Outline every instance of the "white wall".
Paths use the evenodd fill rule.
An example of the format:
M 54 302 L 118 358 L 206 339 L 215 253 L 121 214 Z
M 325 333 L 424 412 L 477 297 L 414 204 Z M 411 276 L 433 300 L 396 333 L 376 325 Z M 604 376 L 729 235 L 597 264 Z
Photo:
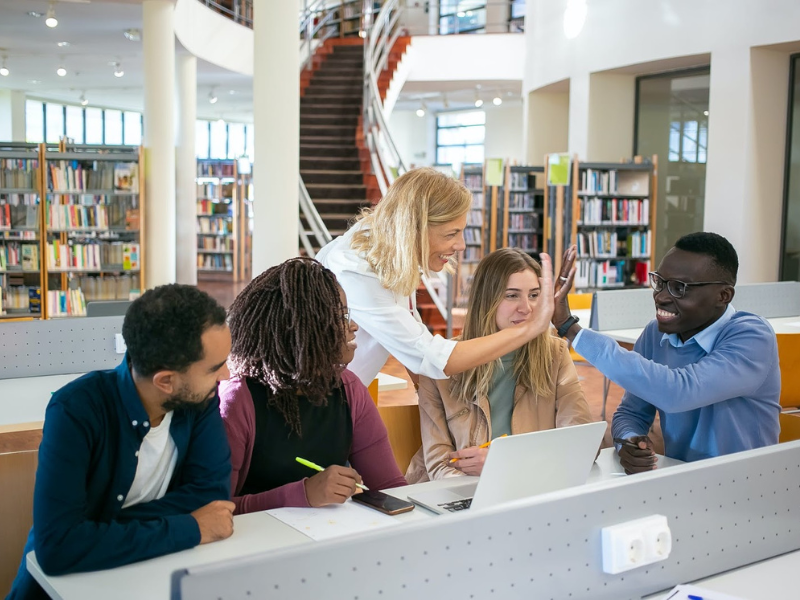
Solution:
M 417 36 L 412 39 L 411 46 L 414 50 L 414 60 L 408 75 L 408 81 L 437 81 L 522 80 L 524 71 L 525 36 L 518 34 L 486 34 L 482 35 L 438 36 Z
M 435 163 L 435 117 L 429 114 L 421 118 L 416 115 L 415 111 L 397 110 L 391 114 L 387 124 L 395 144 L 406 168 L 412 165 L 419 166 L 426 166 Z M 432 125 L 434 133 L 430 133 Z
M 740 282 L 774 281 L 778 276 L 789 54 L 800 50 L 800 3 L 795 0 L 756 0 L 635 2 L 628 0 L 587 1 L 585 21 L 577 36 L 568 40 L 563 24 L 568 0 L 533 0 L 528 4 L 523 95 L 566 79 L 570 81 L 568 140 L 570 152 L 577 152 L 581 159 L 609 158 L 625 149 L 628 156 L 633 148 L 633 132 L 628 117 L 633 101 L 630 77 L 695 64 L 711 64 L 707 176 L 704 227 L 725 235 L 738 248 L 741 263 Z M 604 109 L 602 104 L 621 103 L 616 125 L 606 120 L 615 114 L 613 106 Z M 598 74 L 626 76 L 615 81 L 599 78 Z M 609 129 L 615 131 L 617 140 L 601 141 L 610 135 Z
M 5 141 L 24 142 L 26 138 L 25 91 L 7 90 L 0 89 L 0 141 Z
M 516 102 L 502 105 L 498 107 L 492 106 L 486 110 L 486 134 L 484 146 L 486 158 L 500 158 L 521 164 L 525 163 L 525 157 L 523 137 L 523 107 L 521 102 Z

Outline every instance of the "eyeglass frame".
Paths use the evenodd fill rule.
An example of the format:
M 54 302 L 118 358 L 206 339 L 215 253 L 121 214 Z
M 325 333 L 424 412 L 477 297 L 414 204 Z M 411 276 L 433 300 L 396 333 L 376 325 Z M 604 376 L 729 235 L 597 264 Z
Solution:
M 651 287 L 656 293 L 660 293 L 666 286 L 669 295 L 676 299 L 681 299 L 684 297 L 688 287 L 693 286 L 701 286 L 717 284 L 722 285 L 727 285 L 734 286 L 730 282 L 722 281 L 696 282 L 686 282 L 675 279 L 666 279 L 656 271 L 648 272 L 648 279 Z M 683 285 L 684 287 L 683 294 L 677 296 L 670 288 L 670 282 L 675 282 Z M 657 289 L 653 278 L 658 278 L 661 282 L 661 289 Z
M 344 320 L 348 327 L 352 324 L 352 314 L 350 310 L 349 310 L 342 312 L 342 316 Z

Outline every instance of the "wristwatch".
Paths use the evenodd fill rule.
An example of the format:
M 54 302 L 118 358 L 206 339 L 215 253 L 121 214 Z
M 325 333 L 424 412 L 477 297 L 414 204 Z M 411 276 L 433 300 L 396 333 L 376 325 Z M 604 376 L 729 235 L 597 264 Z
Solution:
M 574 315 L 570 315 L 570 316 L 557 330 L 557 335 L 562 338 L 566 336 L 568 331 L 572 325 L 579 322 L 579 317 Z

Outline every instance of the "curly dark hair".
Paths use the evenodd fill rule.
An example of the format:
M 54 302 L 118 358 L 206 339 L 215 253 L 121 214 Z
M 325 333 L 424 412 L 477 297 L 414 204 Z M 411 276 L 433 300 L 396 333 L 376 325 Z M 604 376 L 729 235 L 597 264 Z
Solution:
M 229 322 L 232 339 L 230 362 L 232 374 L 255 379 L 272 391 L 269 402 L 279 410 L 293 431 L 302 436 L 297 394 L 303 394 L 313 405 L 324 405 L 333 389 L 340 385 L 342 366 L 339 359 L 346 340 L 347 324 L 344 320 L 338 282 L 332 272 L 313 259 L 300 257 L 291 259 L 264 272 L 251 281 L 237 297 L 230 309 Z
M 226 314 L 225 309 L 206 293 L 193 286 L 177 284 L 159 286 L 146 292 L 129 306 L 123 323 L 122 332 L 130 361 L 138 375 L 149 376 L 161 370 L 172 370 L 183 372 L 203 357 L 202 335 L 210 326 L 221 326 L 225 324 Z
M 708 256 L 713 260 L 723 279 L 728 280 L 732 285 L 736 283 L 739 263 L 737 252 L 729 241 L 724 237 L 718 234 L 710 232 L 696 232 L 682 236 L 675 244 L 675 248 L 685 251 Z

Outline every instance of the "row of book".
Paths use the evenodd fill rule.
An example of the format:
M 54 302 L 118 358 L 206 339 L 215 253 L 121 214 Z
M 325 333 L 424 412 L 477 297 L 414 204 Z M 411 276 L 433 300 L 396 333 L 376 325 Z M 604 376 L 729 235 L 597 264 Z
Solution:
M 197 177 L 234 177 L 234 163 L 198 161 L 197 166 Z
M 472 195 L 473 199 L 471 207 L 473 209 L 483 209 L 484 205 L 483 200 L 483 192 L 473 192 Z
M 482 190 L 483 183 L 483 177 L 481 173 L 472 173 L 464 175 L 464 185 L 469 189 L 473 191 Z
M 512 210 L 523 210 L 521 209 L 531 210 L 535 208 L 536 193 L 531 192 L 527 192 L 523 194 L 514 194 L 509 196 L 509 209 Z
M 233 232 L 233 225 L 231 220 L 221 219 L 213 219 L 203 218 L 198 220 L 198 233 L 203 234 L 220 234 L 231 235 Z
M 204 182 L 196 184 L 196 196 L 199 198 L 222 199 L 228 199 L 233 197 L 234 189 L 234 183 L 226 183 Z
M 476 227 L 482 227 L 483 223 L 483 210 L 473 209 L 468 212 L 467 219 L 467 226 Z
M 206 254 L 200 255 L 197 256 L 197 264 L 198 268 L 205 269 L 225 271 L 232 271 L 232 263 L 233 259 L 232 255 L 222 254 L 216 255 Z
M 197 214 L 200 216 L 209 216 L 213 215 L 230 216 L 232 213 L 232 205 L 226 203 L 213 201 L 209 199 L 197 199 Z
M 36 244 L 22 244 L 15 242 L 7 242 L 0 245 L 0 271 L 12 270 L 35 271 L 39 271 L 39 246 Z
M 0 204 L 0 229 L 27 228 L 36 228 L 39 226 L 38 217 L 39 219 L 38 205 L 22 205 Z
M 638 258 L 650 258 L 651 231 L 641 231 L 631 232 L 626 235 L 613 230 L 599 230 L 590 232 L 578 233 L 576 241 L 578 256 L 582 258 L 619 258 L 623 257 Z
M 528 173 L 521 173 L 511 171 L 509 178 L 509 191 L 526 191 L 529 186 L 528 177 Z
M 63 205 L 49 205 L 47 208 L 47 227 L 52 230 L 87 229 L 107 229 L 109 226 L 108 214 L 105 205 L 96 205 L 88 206 L 71 204 Z
M 38 232 L 37 231 L 15 230 L 17 231 L 0 230 L 0 242 L 5 240 L 12 241 L 36 240 Z
M 49 162 L 47 173 L 47 189 L 61 191 L 101 190 L 133 192 L 138 192 L 138 165 L 134 163 L 122 163 L 110 164 L 97 161 L 86 161 L 88 165 L 78 161 L 59 160 Z
M 535 213 L 513 213 L 509 215 L 509 229 L 534 229 L 539 227 L 539 215 Z
M 22 159 L 0 159 L 0 188 L 31 189 L 36 187 L 36 175 L 38 167 L 38 160 Z
M 622 225 L 650 225 L 650 201 L 646 199 L 640 200 L 587 198 L 579 200 L 579 225 L 603 225 L 607 224 Z
M 121 242 L 80 244 L 76 243 L 62 244 L 57 240 L 47 244 L 47 259 L 48 269 L 59 270 L 75 269 L 80 270 L 136 270 L 140 269 L 139 260 L 140 252 L 138 243 L 125 243 Z
M 465 244 L 482 244 L 482 230 L 475 228 L 465 228 L 463 233 L 464 237 Z
M 215 251 L 223 252 L 226 251 L 233 251 L 233 239 L 230 237 L 198 237 L 198 250 Z
M 70 289 L 65 291 L 59 290 L 49 290 L 47 294 L 48 317 L 86 316 L 86 301 L 81 289 Z
M 617 178 L 618 174 L 616 170 L 604 170 L 600 171 L 592 169 L 584 169 L 580 175 L 580 193 L 617 194 Z
M 592 288 L 606 288 L 632 286 L 646 286 L 650 269 L 650 260 L 634 262 L 617 260 L 595 261 L 578 260 L 576 266 L 575 287 L 579 289 Z
M 461 254 L 461 262 L 474 262 L 479 261 L 482 257 L 482 251 L 480 247 L 476 246 L 468 246 Z
M 539 240 L 539 235 L 535 233 L 508 233 L 508 246 L 519 248 L 526 251 L 537 251 L 540 249 Z
M 30 306 L 29 297 L 29 290 L 35 290 L 27 286 L 8 286 L 0 290 L 2 298 L 0 305 L 0 312 L 9 310 L 18 311 L 29 311 Z
M 0 203 L 5 204 L 9 204 L 13 206 L 30 205 L 35 205 L 39 204 L 39 195 L 36 193 L 14 193 L 0 192 Z
M 72 281 L 77 281 L 78 285 L 83 292 L 86 301 L 115 300 L 132 300 L 140 296 L 140 278 L 137 272 L 112 276 L 84 275 L 74 277 Z

